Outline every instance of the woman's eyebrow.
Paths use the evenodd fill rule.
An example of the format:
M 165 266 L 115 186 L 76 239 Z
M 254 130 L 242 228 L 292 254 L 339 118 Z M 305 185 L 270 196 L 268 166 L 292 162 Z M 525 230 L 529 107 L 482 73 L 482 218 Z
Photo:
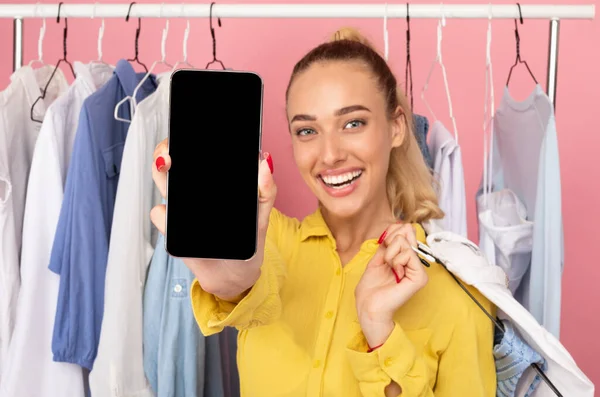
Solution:
M 370 109 L 362 105 L 352 105 L 336 110 L 334 113 L 335 116 L 339 116 L 361 110 L 370 112 Z M 293 123 L 295 121 L 314 121 L 318 118 L 314 115 L 302 114 L 297 114 L 291 119 L 290 123 Z

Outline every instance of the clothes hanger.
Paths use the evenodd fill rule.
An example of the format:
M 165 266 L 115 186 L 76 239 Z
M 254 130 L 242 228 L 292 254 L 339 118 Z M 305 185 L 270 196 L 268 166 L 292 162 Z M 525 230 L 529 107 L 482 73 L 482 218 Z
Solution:
M 421 92 L 421 98 L 431 114 L 434 120 L 438 120 L 426 99 L 425 94 L 428 89 L 430 80 L 436 64 L 439 64 L 442 71 L 446 95 L 449 108 L 449 113 L 453 126 L 455 140 L 458 145 L 458 133 L 456 125 L 456 121 L 453 112 L 453 108 L 448 83 L 447 75 L 445 66 L 443 62 L 442 53 L 442 30 L 446 23 L 443 7 L 443 2 L 442 5 L 442 16 L 437 25 L 437 53 L 436 57 L 432 63 L 424 86 Z
M 138 26 L 136 30 L 135 37 L 135 54 L 134 58 L 126 60 L 131 63 L 135 62 L 138 64 L 143 67 L 146 72 L 148 71 L 147 67 L 144 63 L 139 60 L 139 39 L 141 31 L 141 18 L 138 18 Z M 126 23 L 129 20 L 132 7 L 137 2 L 132 2 L 129 6 L 127 14 L 125 19 Z
M 59 59 L 55 66 L 53 71 L 44 88 L 41 95 L 36 99 L 32 106 L 30 110 L 30 116 L 31 120 L 42 124 L 42 120 L 38 120 L 34 118 L 34 109 L 39 100 L 44 99 L 46 95 L 49 86 L 53 78 L 58 70 L 61 63 L 66 63 L 69 67 L 73 76 L 75 77 L 75 73 L 72 65 L 67 59 L 67 36 L 68 30 L 67 17 L 64 18 L 65 24 L 63 31 L 63 58 Z M 57 23 L 60 23 L 60 12 L 63 2 L 60 2 L 58 6 Z
M 515 63 L 511 66 L 507 80 L 506 85 L 508 87 L 512 72 L 515 67 L 520 63 L 525 65 L 531 77 L 537 86 L 538 82 L 528 65 L 526 61 L 521 59 L 520 52 L 520 36 L 518 30 L 518 24 L 516 19 L 514 20 L 515 28 L 516 50 L 516 58 Z M 520 4 L 516 3 L 518 7 L 520 23 L 523 24 L 523 20 L 521 8 Z
M 116 120 L 129 123 L 132 121 L 118 116 L 118 112 L 121 105 L 126 102 L 129 102 L 132 118 L 137 106 L 137 94 L 139 90 L 150 76 L 157 65 L 162 64 L 166 66 L 170 69 L 174 67 L 166 61 L 166 42 L 169 30 L 169 20 L 167 19 L 165 27 L 162 32 L 161 47 L 161 59 L 153 63 L 151 67 L 134 89 L 132 96 L 127 96 L 117 103 L 114 110 L 114 116 Z M 162 14 L 164 3 L 162 3 L 159 18 L 162 18 Z
M 97 45 L 98 58 L 96 61 L 92 61 L 91 64 L 104 65 L 109 67 L 114 68 L 114 66 L 109 64 L 103 60 L 102 42 L 104 34 L 105 26 L 105 22 L 103 17 L 101 23 L 98 34 Z M 95 20 L 96 7 L 98 3 L 96 2 L 94 5 L 91 18 Z
M 214 31 L 212 20 L 213 22 L 212 14 L 213 4 L 214 6 L 215 2 L 211 2 L 210 6 L 209 15 L 210 27 L 210 31 L 212 39 L 213 47 L 213 60 L 207 63 L 204 69 L 208 69 L 209 66 L 215 63 L 219 63 L 224 71 L 226 68 L 222 61 L 216 58 L 216 46 L 215 29 Z M 217 22 L 219 27 L 222 27 L 220 18 L 217 17 Z
M 483 153 L 484 157 L 483 162 L 484 166 L 483 175 L 483 195 L 484 203 L 487 207 L 487 195 L 491 193 L 492 187 L 492 177 L 493 151 L 491 147 L 494 137 L 494 128 L 493 124 L 495 104 L 492 67 L 491 54 L 492 30 L 492 5 L 490 2 L 489 7 L 486 48 L 485 90 L 484 111 L 483 136 L 483 141 L 484 148 Z M 490 132 L 488 136 L 488 128 Z
M 38 41 L 38 58 L 30 61 L 28 66 L 32 68 L 35 63 L 39 63 L 41 67 L 48 65 L 43 61 L 43 42 L 45 34 L 46 28 L 46 18 L 42 18 L 42 25 L 40 29 Z M 39 1 L 36 5 L 34 12 L 34 14 L 36 17 L 38 13 Z
M 411 38 L 410 33 L 410 24 L 409 7 L 409 3 L 406 4 L 407 9 L 406 24 L 407 22 L 406 39 L 406 56 L 405 79 L 405 94 L 407 97 L 410 92 L 410 107 L 412 112 L 414 107 L 413 94 L 413 85 L 412 68 L 410 52 L 410 42 Z M 408 87 L 410 83 L 410 88 Z
M 190 30 L 190 23 L 189 19 L 187 19 L 186 24 L 186 28 L 184 32 L 183 47 L 183 58 L 181 61 L 177 61 L 173 67 L 173 71 L 179 67 L 180 66 L 185 65 L 189 67 L 187 68 L 194 68 L 196 67 L 188 62 L 187 44 L 189 36 Z M 183 17 L 183 9 L 185 4 L 183 2 L 182 4 L 181 14 Z
M 385 4 L 384 12 L 383 27 L 384 50 L 384 58 L 387 62 L 388 61 L 389 49 L 389 38 L 387 26 L 387 15 L 388 5 L 386 2 Z

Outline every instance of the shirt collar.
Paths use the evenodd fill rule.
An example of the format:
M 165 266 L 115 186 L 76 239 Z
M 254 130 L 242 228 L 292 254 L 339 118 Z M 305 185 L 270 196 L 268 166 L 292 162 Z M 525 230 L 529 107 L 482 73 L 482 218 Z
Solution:
M 93 92 L 97 90 L 101 86 L 108 81 L 108 80 L 113 74 L 115 69 L 113 66 L 101 63 L 91 62 L 93 63 L 84 64 L 76 60 L 73 64 L 74 69 L 77 79 L 81 80 L 90 91 Z
M 42 93 L 42 91 L 56 67 L 52 65 L 45 65 L 38 69 L 34 69 L 27 65 L 15 71 L 11 76 L 11 81 L 19 80 L 23 84 L 28 101 L 32 106 Z M 46 104 L 51 102 L 68 88 L 68 83 L 60 67 L 55 73 L 48 87 L 45 100 L 40 100 L 35 104 L 34 115 L 37 119 L 43 118 L 47 108 Z
M 132 96 L 136 86 L 144 77 L 146 73 L 136 73 L 131 64 L 126 60 L 122 59 L 117 62 L 115 73 L 119 81 L 125 92 L 126 96 Z M 143 98 L 147 95 L 142 91 L 147 91 L 147 93 L 151 93 L 156 87 L 155 76 L 151 74 L 144 82 L 143 86 L 138 91 L 138 98 Z
M 302 242 L 311 237 L 318 237 L 327 236 L 335 243 L 334 239 L 327 225 L 324 220 L 320 208 L 313 213 L 304 218 L 301 224 L 300 230 Z M 426 233 L 423 227 L 417 223 L 413 223 L 417 239 L 420 243 L 426 243 Z M 375 238 L 370 240 L 366 242 L 376 242 Z

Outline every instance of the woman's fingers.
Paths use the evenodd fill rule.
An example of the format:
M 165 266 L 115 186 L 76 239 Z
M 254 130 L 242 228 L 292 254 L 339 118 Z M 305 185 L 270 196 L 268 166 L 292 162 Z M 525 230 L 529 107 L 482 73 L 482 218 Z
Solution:
M 165 235 L 166 223 L 166 205 L 162 204 L 154 207 L 151 211 L 150 215 L 152 223 L 155 225 L 161 234 Z
M 166 198 L 167 173 L 170 168 L 171 164 L 171 159 L 168 153 L 168 141 L 169 140 L 165 139 L 157 145 L 154 152 L 154 159 L 152 167 L 152 174 L 154 182 L 158 188 L 163 198 Z

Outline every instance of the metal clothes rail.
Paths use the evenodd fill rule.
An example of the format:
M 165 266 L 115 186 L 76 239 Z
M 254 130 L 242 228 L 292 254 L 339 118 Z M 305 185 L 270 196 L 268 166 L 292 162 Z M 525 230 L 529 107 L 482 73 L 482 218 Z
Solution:
M 411 4 L 409 10 L 411 19 L 438 19 L 442 18 L 465 19 L 515 19 L 521 17 L 525 19 L 546 19 L 550 21 L 547 79 L 547 91 L 551 101 L 555 104 L 558 66 L 559 21 L 563 19 L 595 19 L 595 5 L 520 5 L 520 9 L 515 5 L 469 4 Z M 407 18 L 407 4 L 248 4 L 239 4 L 214 4 L 212 12 L 214 17 L 225 18 Z M 15 70 L 22 65 L 23 53 L 23 18 L 49 18 L 57 16 L 59 4 L 0 4 L 0 18 L 14 18 L 14 61 L 13 66 Z M 203 18 L 210 16 L 210 4 L 135 4 L 129 12 L 130 17 L 149 18 Z M 130 8 L 130 3 L 114 4 L 90 4 L 61 4 L 60 16 L 71 18 L 125 18 Z

